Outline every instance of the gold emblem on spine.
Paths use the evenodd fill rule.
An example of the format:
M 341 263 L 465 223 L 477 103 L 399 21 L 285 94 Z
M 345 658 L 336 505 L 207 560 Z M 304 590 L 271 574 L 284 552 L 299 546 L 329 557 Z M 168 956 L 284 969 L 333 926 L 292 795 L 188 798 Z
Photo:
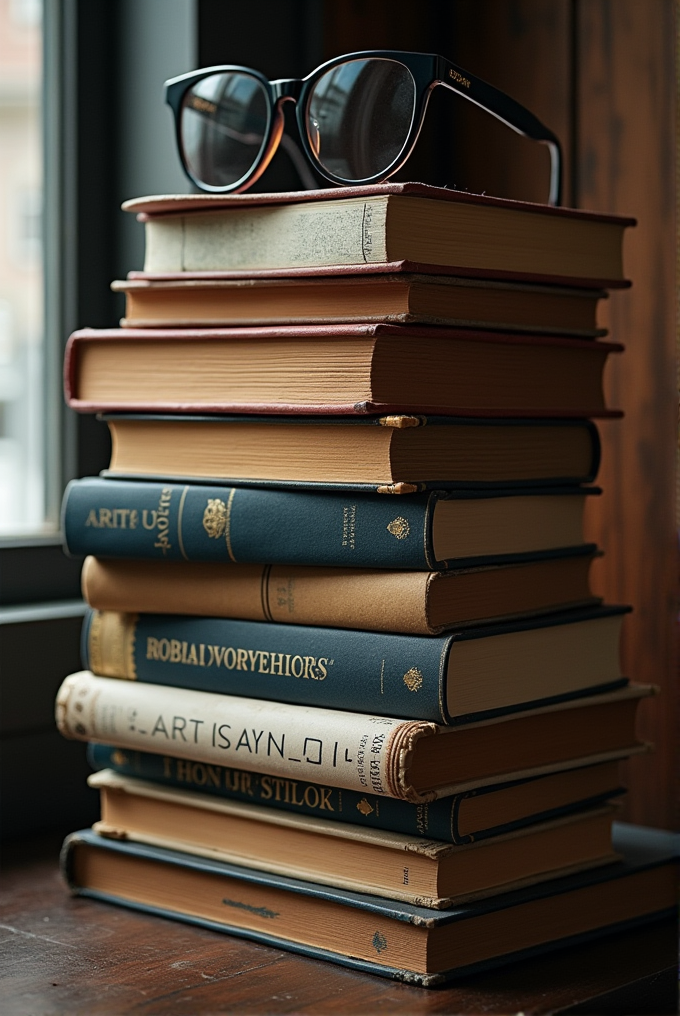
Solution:
M 224 501 L 217 499 L 208 499 L 208 503 L 203 515 L 202 523 L 205 530 L 210 538 L 218 539 L 224 534 L 227 523 L 227 507 Z
M 387 529 L 396 539 L 401 540 L 407 538 L 410 532 L 410 526 L 408 520 L 400 516 L 398 516 L 387 525 Z
M 115 750 L 112 754 L 111 758 L 115 765 L 126 765 L 129 760 L 127 756 L 120 750 Z
M 413 667 L 408 670 L 404 675 L 403 680 L 409 691 L 416 692 L 422 687 L 423 681 L 423 676 L 421 671 L 417 668 Z
M 357 809 L 362 815 L 367 816 L 372 813 L 373 813 L 374 809 L 369 803 L 365 797 L 356 805 Z

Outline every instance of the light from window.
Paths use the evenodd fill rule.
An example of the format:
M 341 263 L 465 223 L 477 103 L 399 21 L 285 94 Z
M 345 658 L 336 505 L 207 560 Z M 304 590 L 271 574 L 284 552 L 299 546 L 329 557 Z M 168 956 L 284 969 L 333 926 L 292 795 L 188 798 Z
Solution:
M 5 536 L 41 532 L 45 523 L 45 503 L 43 454 L 44 403 L 43 368 L 42 161 L 40 92 L 42 71 L 41 4 L 38 0 L 0 0 L 0 534 Z

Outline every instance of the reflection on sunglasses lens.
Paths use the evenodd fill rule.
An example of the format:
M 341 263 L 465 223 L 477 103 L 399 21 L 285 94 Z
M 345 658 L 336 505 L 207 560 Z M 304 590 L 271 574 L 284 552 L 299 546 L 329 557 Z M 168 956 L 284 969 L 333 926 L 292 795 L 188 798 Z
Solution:
M 306 115 L 308 139 L 321 165 L 338 179 L 349 182 L 367 180 L 385 172 L 401 155 L 409 135 L 414 118 L 416 89 L 414 80 L 407 66 L 393 60 L 372 58 L 352 60 L 335 67 L 324 74 L 315 85 L 309 100 Z
M 209 76 L 196 83 L 186 93 L 182 102 L 180 125 L 181 140 L 187 167 L 195 179 L 211 187 L 227 187 L 241 180 L 258 161 L 267 133 L 270 113 L 266 91 L 258 79 L 246 73 L 228 72 Z

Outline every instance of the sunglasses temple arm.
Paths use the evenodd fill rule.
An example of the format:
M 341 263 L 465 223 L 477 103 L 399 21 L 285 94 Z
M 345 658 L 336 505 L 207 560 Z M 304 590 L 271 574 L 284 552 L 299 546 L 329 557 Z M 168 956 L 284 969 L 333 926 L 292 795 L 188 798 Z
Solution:
M 560 205 L 562 194 L 562 156 L 560 143 L 556 135 L 538 120 L 530 111 L 498 89 L 441 58 L 439 78 L 438 82 L 485 110 L 516 132 L 531 139 L 547 145 L 550 152 L 551 166 L 550 189 L 548 203 L 552 205 Z

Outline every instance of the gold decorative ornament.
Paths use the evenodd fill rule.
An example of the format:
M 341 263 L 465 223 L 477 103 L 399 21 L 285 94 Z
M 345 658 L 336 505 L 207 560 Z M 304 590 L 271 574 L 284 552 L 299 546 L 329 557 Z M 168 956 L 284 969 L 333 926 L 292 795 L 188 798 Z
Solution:
M 422 687 L 423 681 L 423 676 L 421 671 L 417 668 L 413 667 L 404 674 L 403 681 L 409 691 L 414 692 L 418 691 Z
M 396 539 L 401 540 L 407 538 L 410 532 L 410 526 L 408 520 L 400 516 L 398 516 L 387 525 L 387 529 Z
M 367 816 L 372 813 L 373 813 L 374 809 L 369 803 L 365 797 L 356 805 L 357 809 L 362 815 Z
M 202 523 L 205 530 L 210 538 L 218 539 L 224 534 L 227 522 L 227 505 L 220 499 L 217 498 L 213 499 L 208 499 L 208 503 L 203 515 Z

